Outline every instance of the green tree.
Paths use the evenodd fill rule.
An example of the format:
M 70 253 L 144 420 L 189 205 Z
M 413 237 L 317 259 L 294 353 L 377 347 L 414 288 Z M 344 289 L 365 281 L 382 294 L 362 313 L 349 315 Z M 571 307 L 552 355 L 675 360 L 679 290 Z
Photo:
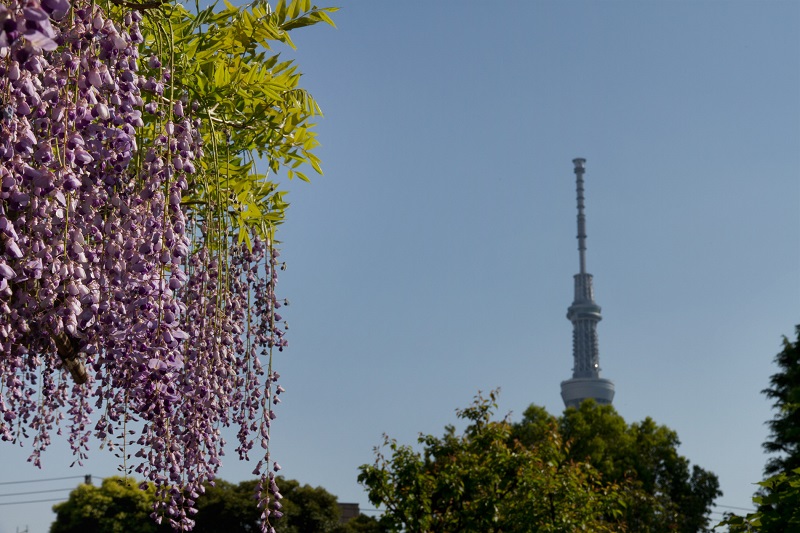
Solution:
M 248 533 L 259 530 L 261 512 L 253 505 L 257 480 L 248 480 L 236 485 L 222 481 L 217 481 L 214 486 L 207 486 L 205 493 L 198 498 L 195 533 L 215 533 L 221 531 L 236 533 Z M 336 532 L 344 531 L 339 524 L 340 514 L 336 497 L 323 488 L 304 485 L 295 480 L 278 477 L 277 484 L 282 497 L 280 501 L 282 517 L 271 522 L 277 533 Z
M 381 524 L 378 520 L 373 517 L 367 516 L 362 513 L 348 521 L 344 526 L 344 530 L 343 533 L 388 533 L 389 530 Z
M 793 342 L 783 337 L 783 349 L 774 359 L 780 370 L 770 377 L 770 386 L 761 392 L 773 401 L 773 407 L 777 412 L 774 418 L 767 423 L 771 434 L 763 444 L 766 451 L 775 455 L 768 460 L 764 470 L 766 479 L 759 483 L 760 489 L 752 499 L 758 510 L 745 516 L 730 515 L 720 525 L 728 525 L 732 532 L 749 531 L 780 532 L 800 530 L 800 324 L 795 329 L 797 340 Z
M 421 453 L 386 436 L 384 445 L 392 453 L 388 457 L 377 447 L 375 464 L 361 465 L 358 480 L 367 488 L 370 501 L 385 508 L 382 524 L 390 531 L 439 532 L 488 532 L 573 531 L 577 530 L 608 531 L 624 530 L 624 523 L 615 519 L 622 514 L 621 504 L 627 483 L 604 482 L 597 470 L 586 462 L 573 461 L 568 454 L 569 448 L 562 440 L 555 425 L 543 420 L 541 437 L 534 446 L 525 446 L 512 436 L 513 426 L 507 419 L 493 420 L 497 394 L 495 390 L 486 398 L 479 394 L 471 406 L 456 413 L 469 424 L 463 433 L 457 433 L 454 426 L 446 426 L 444 436 L 421 435 L 417 441 L 422 447 Z
M 280 520 L 276 521 L 274 526 L 277 533 L 383 533 L 376 519 L 362 514 L 349 520 L 345 524 L 340 523 L 341 513 L 338 504 L 337 497 L 321 487 L 313 487 L 307 484 L 301 485 L 297 480 L 289 480 L 279 477 L 278 484 L 283 499 L 281 500 L 283 516 Z
M 198 513 L 194 517 L 196 523 L 194 533 L 214 533 L 222 531 L 234 533 L 248 533 L 260 531 L 261 519 L 261 510 L 254 505 L 257 480 L 250 480 L 235 484 L 220 480 L 216 480 L 213 486 L 206 484 L 205 491 L 197 500 Z
M 275 528 L 278 533 L 331 532 L 337 532 L 342 531 L 339 525 L 340 513 L 337 503 L 337 498 L 321 487 L 313 487 L 309 485 L 301 485 L 297 480 L 286 480 L 279 478 L 278 483 L 283 499 L 281 500 L 283 517 L 275 523 Z
M 101 487 L 82 484 L 72 491 L 67 501 L 53 506 L 58 516 L 51 527 L 51 533 L 157 533 L 174 531 L 165 520 L 160 526 L 149 519 L 156 496 L 155 486 L 148 483 L 143 491 L 138 482 L 130 478 L 113 477 L 104 479 Z M 340 514 L 336 497 L 321 487 L 302 486 L 298 481 L 277 477 L 277 484 L 283 497 L 281 501 L 283 517 L 271 522 L 277 533 L 383 533 L 377 520 L 362 514 L 344 524 L 339 524 Z M 248 480 L 235 484 L 217 479 L 213 486 L 206 483 L 204 493 L 197 498 L 194 533 L 252 533 L 261 530 L 261 512 L 254 504 L 258 480 Z
M 172 528 L 165 523 L 156 524 L 150 517 L 155 496 L 155 487 L 149 483 L 144 491 L 137 482 L 131 478 L 111 477 L 105 479 L 100 487 L 88 484 L 81 484 L 71 492 L 67 501 L 56 505 L 52 508 L 56 514 L 56 521 L 51 525 L 50 533 L 148 533 L 171 532 Z
M 717 476 L 695 465 L 690 468 L 690 461 L 676 452 L 680 442 L 675 431 L 657 424 L 649 417 L 639 423 L 627 424 L 611 405 L 602 406 L 588 399 L 577 409 L 569 408 L 557 420 L 535 404 L 526 410 L 522 421 L 514 427 L 514 435 L 527 447 L 536 446 L 546 435 L 546 426 L 555 422 L 565 444 L 564 452 L 572 461 L 587 461 L 601 474 L 604 480 L 619 483 L 630 481 L 630 490 L 626 491 L 625 521 L 633 531 L 671 531 L 694 532 L 706 530 L 709 524 L 708 516 L 714 500 L 721 495 Z
M 735 514 L 729 514 L 718 526 L 727 526 L 730 533 L 761 532 L 773 532 L 780 533 L 800 530 L 800 467 L 790 473 L 780 473 L 772 476 L 758 483 L 762 489 L 753 497 L 753 502 L 758 508 L 756 512 L 750 513 L 743 517 Z
M 792 342 L 787 338 L 783 337 L 783 349 L 774 359 L 780 370 L 770 377 L 770 386 L 761 392 L 773 401 L 773 407 L 777 412 L 774 418 L 767 423 L 770 430 L 769 439 L 762 445 L 769 454 L 777 454 L 768 460 L 765 467 L 765 474 L 770 475 L 790 472 L 800 467 L 800 324 L 796 328 L 797 341 Z

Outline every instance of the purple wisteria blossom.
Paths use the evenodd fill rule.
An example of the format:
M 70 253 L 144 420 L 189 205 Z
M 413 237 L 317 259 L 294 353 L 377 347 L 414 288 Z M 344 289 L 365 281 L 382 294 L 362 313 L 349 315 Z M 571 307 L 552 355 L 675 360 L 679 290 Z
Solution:
M 281 306 L 275 294 L 279 263 L 273 243 L 255 239 L 250 248 L 231 241 L 225 253 L 205 246 L 206 222 L 190 218 L 181 202 L 204 154 L 197 107 L 180 98 L 171 101 L 175 83 L 161 58 L 139 58 L 141 12 L 132 10 L 117 21 L 96 2 L 59 0 L 5 0 L 0 7 L 0 430 L 1 441 L 32 443 L 30 461 L 41 467 L 41 454 L 64 427 L 78 464 L 86 458 L 93 438 L 126 457 L 127 470 L 155 483 L 161 497 L 154 516 L 167 518 L 175 529 L 191 530 L 194 504 L 204 481 L 214 479 L 224 454 L 223 426 L 238 426 L 236 453 L 244 460 L 256 454 L 260 479 L 258 498 L 269 531 L 268 517 L 280 517 L 280 496 L 272 470 L 281 470 L 269 455 L 270 427 L 282 389 L 269 363 L 271 350 L 283 350 L 287 343 L 276 310 Z

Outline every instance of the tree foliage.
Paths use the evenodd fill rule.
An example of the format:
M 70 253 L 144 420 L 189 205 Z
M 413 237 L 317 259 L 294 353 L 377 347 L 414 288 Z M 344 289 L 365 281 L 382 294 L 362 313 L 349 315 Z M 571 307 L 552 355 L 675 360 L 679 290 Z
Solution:
M 271 523 L 277 533 L 295 533 L 312 532 L 347 533 L 346 527 L 340 524 L 340 513 L 336 497 L 323 488 L 304 485 L 295 480 L 278 477 L 276 481 L 280 493 L 279 508 L 280 517 Z M 218 480 L 213 487 L 207 485 L 205 493 L 198 499 L 195 532 L 215 533 L 221 531 L 236 533 L 247 533 L 257 531 L 260 526 L 260 512 L 252 504 L 258 480 L 243 481 L 237 485 Z
M 67 501 L 53 506 L 57 518 L 50 528 L 50 533 L 160 533 L 174 530 L 166 522 L 159 525 L 148 518 L 157 495 L 153 483 L 140 484 L 131 478 L 114 477 L 105 479 L 100 487 L 84 483 L 72 491 Z M 323 488 L 304 485 L 295 480 L 276 477 L 281 496 L 281 517 L 273 520 L 272 525 L 277 533 L 382 533 L 375 519 L 362 514 L 341 525 L 337 498 Z M 198 496 L 195 533 L 252 533 L 260 530 L 263 522 L 260 511 L 253 505 L 259 480 L 255 479 L 234 484 L 220 479 L 204 486 L 204 494 Z
M 731 532 L 761 531 L 772 533 L 800 530 L 800 324 L 795 329 L 797 339 L 793 342 L 783 337 L 783 349 L 774 359 L 780 370 L 770 377 L 770 386 L 761 392 L 773 401 L 773 408 L 777 411 L 773 419 L 767 422 L 770 432 L 769 439 L 762 444 L 765 450 L 774 455 L 768 459 L 764 471 L 766 479 L 758 483 L 760 488 L 752 499 L 758 510 L 745 516 L 729 515 L 720 525 L 728 526 Z
M 152 483 L 146 484 L 146 488 L 140 488 L 138 483 L 130 478 L 112 477 L 103 480 L 101 487 L 88 484 L 81 484 L 71 492 L 67 501 L 55 505 L 53 509 L 56 514 L 56 521 L 51 525 L 50 533 L 82 533 L 86 532 L 109 533 L 164 533 L 173 531 L 166 522 L 159 525 L 149 518 L 155 498 L 155 488 Z
M 766 463 L 765 474 L 769 475 L 792 472 L 800 467 L 800 324 L 796 328 L 796 339 L 793 343 L 787 337 L 783 337 L 783 349 L 775 358 L 775 363 L 781 370 L 770 377 L 770 386 L 761 392 L 773 401 L 773 408 L 777 411 L 773 419 L 767 422 L 770 432 L 768 440 L 763 443 L 764 450 L 773 455 Z
M 321 487 L 313 487 L 309 485 L 303 485 L 295 480 L 283 480 L 279 485 L 283 497 L 281 501 L 283 517 L 276 527 L 277 533 L 301 533 L 309 531 L 317 531 L 321 533 L 334 532 L 339 532 L 340 512 L 337 503 L 337 498 Z
M 194 518 L 196 522 L 194 533 L 213 533 L 221 531 L 226 531 L 238 533 L 253 533 L 260 530 L 261 522 L 261 513 L 253 504 L 256 492 L 257 480 L 245 481 L 235 484 L 222 480 L 216 479 L 213 486 L 206 484 L 204 492 L 197 500 L 197 507 L 198 511 Z
M 124 474 L 138 473 L 156 485 L 155 505 L 179 528 L 192 528 L 189 512 L 204 481 L 215 478 L 224 442 L 220 428 L 237 425 L 238 457 L 248 459 L 254 446 L 261 445 L 259 504 L 266 514 L 270 487 L 269 435 L 279 388 L 271 354 L 287 345 L 275 290 L 279 268 L 276 231 L 287 206 L 277 172 L 306 179 L 303 164 L 320 173 L 312 122 L 320 108 L 301 86 L 297 68 L 269 50 L 272 45 L 294 46 L 288 32 L 319 22 L 330 23 L 331 8 L 314 7 L 309 0 L 280 0 L 274 9 L 264 0 L 236 7 L 228 3 L 191 11 L 172 1 L 85 0 L 1 0 L 0 5 L 0 380 L 0 439 L 31 444 L 30 461 L 40 467 L 40 455 L 63 425 L 78 462 L 86 457 L 92 435 L 121 458 Z
M 469 408 L 458 411 L 458 417 L 468 424 L 463 433 L 458 433 L 454 426 L 447 426 L 443 436 L 421 435 L 418 440 L 421 452 L 386 437 L 383 446 L 376 449 L 376 462 L 360 467 L 359 482 L 366 486 L 371 503 L 385 507 L 382 523 L 392 531 L 446 532 L 451 531 L 499 532 L 560 531 L 666 531 L 695 532 L 707 529 L 709 509 L 720 492 L 717 477 L 697 466 L 690 468 L 689 461 L 677 453 L 679 441 L 675 432 L 648 419 L 628 425 L 611 406 L 600 406 L 588 400 L 577 409 L 567 409 L 561 417 L 553 416 L 540 406 L 530 405 L 519 423 L 493 419 L 496 391 L 486 398 L 479 394 Z
M 531 406 L 525 411 L 522 422 L 515 424 L 514 434 L 526 447 L 536 446 L 545 435 L 544 427 L 555 422 L 566 446 L 563 451 L 571 461 L 587 461 L 599 472 L 604 480 L 617 483 L 630 482 L 625 493 L 624 520 L 632 531 L 671 531 L 694 532 L 706 530 L 709 524 L 709 514 L 714 501 L 721 494 L 717 476 L 695 465 L 690 467 L 690 461 L 676 452 L 680 442 L 675 431 L 657 424 L 650 418 L 629 425 L 610 405 L 603 406 L 587 399 L 577 409 L 569 408 L 557 420 L 539 406 Z
M 468 423 L 463 433 L 458 433 L 454 426 L 447 426 L 443 436 L 421 435 L 418 439 L 422 452 L 387 437 L 382 448 L 376 448 L 376 462 L 360 466 L 359 482 L 366 486 L 371 503 L 386 508 L 381 521 L 391 531 L 443 532 L 461 531 L 465 532 L 596 531 L 620 531 L 625 529 L 622 521 L 624 495 L 629 483 L 606 482 L 597 470 L 588 463 L 569 458 L 569 445 L 563 441 L 556 425 L 544 420 L 536 429 L 539 436 L 535 445 L 527 446 L 512 437 L 514 427 L 507 419 L 495 420 L 496 394 L 494 390 L 487 398 L 479 394 L 471 406 L 458 411 L 458 417 Z M 388 448 L 390 455 L 384 455 L 383 448 Z

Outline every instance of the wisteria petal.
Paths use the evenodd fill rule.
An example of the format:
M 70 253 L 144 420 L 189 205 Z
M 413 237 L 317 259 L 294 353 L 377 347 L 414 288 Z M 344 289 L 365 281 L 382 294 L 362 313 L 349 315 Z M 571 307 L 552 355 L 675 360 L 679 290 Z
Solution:
M 0 263 L 0 275 L 5 279 L 12 280 L 17 276 L 13 269 L 4 263 Z
M 23 257 L 23 254 L 15 240 L 7 239 L 5 245 L 6 252 L 11 258 L 19 259 Z
M 49 12 L 51 17 L 56 20 L 61 20 L 68 12 L 71 6 L 68 0 L 42 0 L 42 7 Z

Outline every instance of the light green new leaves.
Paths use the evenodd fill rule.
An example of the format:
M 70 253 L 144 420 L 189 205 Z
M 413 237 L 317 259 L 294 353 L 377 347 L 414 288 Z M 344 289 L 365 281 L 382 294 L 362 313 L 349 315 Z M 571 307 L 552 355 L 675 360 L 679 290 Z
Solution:
M 252 237 L 271 238 L 275 226 L 283 220 L 287 204 L 273 176 L 285 169 L 290 179 L 296 176 L 308 182 L 308 175 L 300 169 L 306 164 L 322 175 L 320 161 L 312 152 L 318 145 L 311 118 L 322 114 L 320 107 L 300 85 L 300 74 L 292 61 L 280 61 L 279 54 L 268 53 L 277 42 L 295 48 L 288 31 L 322 22 L 334 25 L 329 16 L 337 8 L 317 8 L 308 0 L 280 1 L 273 10 L 265 0 L 258 0 L 240 8 L 226 1 L 222 7 L 215 5 L 192 13 L 179 4 L 169 6 L 146 19 L 145 30 L 146 45 L 155 51 L 170 41 L 176 52 L 171 66 L 174 95 L 198 104 L 194 115 L 201 119 L 205 154 L 183 200 L 184 204 L 216 234 L 212 247 L 224 246 L 230 237 L 249 243 Z M 262 172 L 257 171 L 258 164 L 267 165 Z
M 371 502 L 386 509 L 380 523 L 390 531 L 479 531 L 483 533 L 510 533 L 578 531 L 623 531 L 624 524 L 617 521 L 622 515 L 622 502 L 629 483 L 616 484 L 604 481 L 593 467 L 587 463 L 570 461 L 555 425 L 549 425 L 536 446 L 526 447 L 513 437 L 513 426 L 507 419 L 493 420 L 497 394 L 494 390 L 488 398 L 478 395 L 470 407 L 458 411 L 458 416 L 468 424 L 463 433 L 457 433 L 454 426 L 446 426 L 444 436 L 422 435 L 418 438 L 421 452 L 387 437 L 382 448 L 376 448 L 376 463 L 361 465 L 358 480 L 366 489 Z

